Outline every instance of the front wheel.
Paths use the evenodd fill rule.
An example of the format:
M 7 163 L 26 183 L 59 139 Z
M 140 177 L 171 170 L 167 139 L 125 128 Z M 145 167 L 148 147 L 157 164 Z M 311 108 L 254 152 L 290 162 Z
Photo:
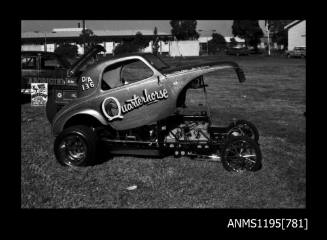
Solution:
M 230 137 L 241 136 L 245 136 L 257 142 L 259 141 L 259 134 L 258 130 L 253 123 L 250 122 L 245 120 L 238 120 L 234 123 L 230 123 L 232 124 L 229 126 L 228 136 Z
M 222 152 L 221 159 L 223 166 L 226 170 L 231 171 L 240 172 L 244 170 L 253 171 L 257 171 L 261 169 L 262 165 L 262 158 L 261 151 L 257 142 L 253 141 L 253 140 L 243 136 L 238 137 L 234 137 L 228 140 Z
M 96 149 L 96 144 L 97 138 L 95 132 L 89 127 L 81 125 L 73 126 L 63 130 L 55 140 L 54 147 L 55 156 L 60 164 L 67 166 L 84 166 L 89 165 L 93 163 L 95 159 Z

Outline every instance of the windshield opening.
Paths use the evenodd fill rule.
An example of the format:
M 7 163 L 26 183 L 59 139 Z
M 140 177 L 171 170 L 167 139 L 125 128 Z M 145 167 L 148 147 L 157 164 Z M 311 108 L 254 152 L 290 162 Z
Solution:
M 165 68 L 169 68 L 169 65 L 162 60 L 162 59 L 157 56 L 150 54 L 144 56 L 148 62 L 158 70 L 165 69 Z

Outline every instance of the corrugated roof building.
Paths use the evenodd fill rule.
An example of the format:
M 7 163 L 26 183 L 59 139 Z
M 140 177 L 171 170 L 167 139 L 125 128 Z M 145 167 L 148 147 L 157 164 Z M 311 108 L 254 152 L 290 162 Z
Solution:
M 58 44 L 66 42 L 68 43 L 75 44 L 79 47 L 79 53 L 82 54 L 83 53 L 83 49 L 78 43 L 80 39 L 80 35 L 82 31 L 82 28 L 70 28 L 66 29 L 55 29 L 51 32 L 25 32 L 21 33 L 21 38 L 22 50 L 33 50 L 48 51 L 53 52 Z M 99 44 L 103 45 L 106 49 L 108 53 L 112 53 L 113 48 L 119 43 L 124 40 L 135 36 L 136 33 L 139 32 L 144 36 L 152 39 L 154 37 L 153 30 L 93 30 L 95 37 L 95 41 Z M 172 39 L 171 33 L 159 32 L 158 30 L 157 36 L 159 39 L 159 46 L 161 45 L 160 51 L 165 52 L 169 51 L 166 46 L 168 40 Z M 152 43 L 150 43 L 149 47 L 143 50 L 146 52 L 151 51 L 152 47 Z

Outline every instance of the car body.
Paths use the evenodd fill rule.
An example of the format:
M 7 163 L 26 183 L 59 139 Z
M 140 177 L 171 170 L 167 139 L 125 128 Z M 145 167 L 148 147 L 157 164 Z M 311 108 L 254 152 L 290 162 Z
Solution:
M 306 56 L 306 47 L 294 47 L 294 49 L 286 52 L 286 56 L 289 58 L 293 58 L 291 57 L 298 58 L 305 58 Z
M 54 114 L 49 120 L 52 126 L 52 132 L 56 139 L 54 148 L 56 156 L 61 164 L 80 166 L 94 161 L 95 148 L 103 144 L 111 154 L 123 154 L 160 155 L 173 152 L 175 156 L 186 155 L 195 155 L 201 153 L 216 157 L 217 148 L 224 148 L 221 139 L 225 139 L 223 143 L 233 139 L 226 137 L 236 133 L 245 138 L 244 131 L 235 130 L 245 125 L 251 129 L 247 139 L 237 139 L 241 141 L 247 141 L 256 150 L 256 166 L 252 169 L 257 169 L 261 162 L 261 157 L 257 143 L 258 137 L 257 131 L 253 125 L 235 121 L 226 127 L 218 127 L 213 125 L 207 108 L 198 114 L 185 115 L 179 112 L 184 107 L 186 92 L 190 89 L 198 89 L 203 90 L 206 96 L 206 86 L 203 75 L 224 69 L 235 69 L 240 82 L 245 81 L 244 73 L 236 63 L 216 61 L 207 63 L 173 67 L 169 66 L 160 58 L 149 53 L 133 53 L 103 59 L 94 63 L 82 72 L 77 82 L 78 86 L 77 98 L 71 101 Z M 189 134 L 185 134 L 189 130 Z
M 226 54 L 228 55 L 243 56 L 250 55 L 251 51 L 248 48 L 244 47 L 234 47 L 226 49 Z

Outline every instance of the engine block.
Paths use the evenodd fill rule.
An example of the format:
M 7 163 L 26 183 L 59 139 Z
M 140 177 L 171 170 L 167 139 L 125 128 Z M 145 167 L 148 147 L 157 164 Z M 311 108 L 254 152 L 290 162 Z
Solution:
M 209 123 L 208 122 L 200 121 L 184 121 L 186 122 L 182 123 L 177 127 L 169 131 L 169 133 L 165 138 L 165 142 L 168 143 L 174 143 L 178 141 L 207 141 L 210 137 L 208 130 Z

